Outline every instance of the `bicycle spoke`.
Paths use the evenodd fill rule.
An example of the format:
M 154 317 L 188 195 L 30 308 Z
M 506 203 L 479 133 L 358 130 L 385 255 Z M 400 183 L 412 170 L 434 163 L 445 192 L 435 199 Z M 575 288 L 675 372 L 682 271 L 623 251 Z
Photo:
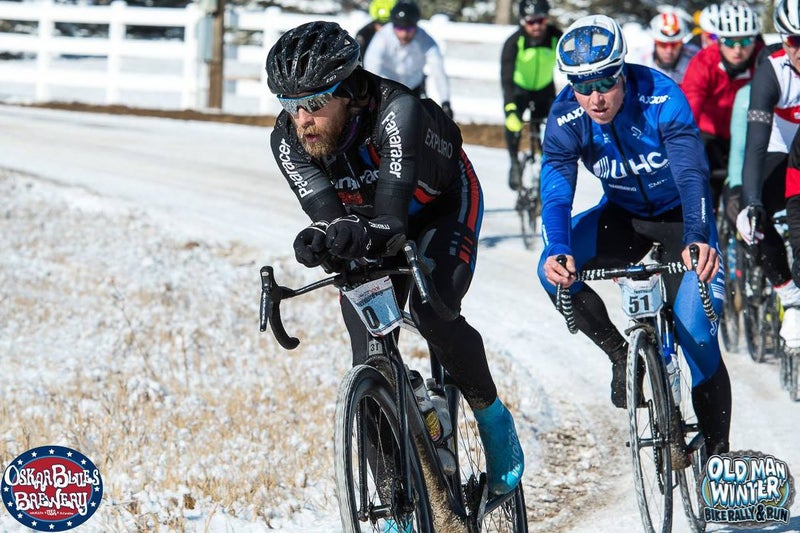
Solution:
M 635 485 L 640 513 L 645 531 L 670 531 L 672 515 L 672 488 L 669 446 L 667 441 L 668 421 L 668 403 L 665 395 L 666 383 L 661 372 L 661 364 L 653 346 L 649 342 L 645 331 L 639 328 L 631 335 L 627 377 L 627 392 L 630 438 L 629 444 L 632 455 Z M 640 357 L 644 360 L 646 370 L 640 399 L 636 386 L 641 368 L 637 361 Z
M 409 445 L 411 470 L 404 475 L 400 452 L 400 436 L 397 410 L 392 389 L 384 377 L 375 368 L 361 365 L 350 370 L 343 380 L 337 401 L 335 433 L 334 438 L 336 483 L 343 529 L 348 533 L 355 532 L 385 531 L 393 525 L 400 526 L 399 531 L 404 531 L 407 524 L 415 531 L 427 531 L 432 523 L 426 488 L 415 448 Z M 406 499 L 406 479 L 412 484 L 412 502 Z
M 469 504 L 479 502 L 485 482 L 481 483 L 482 476 L 485 476 L 485 453 L 479 436 L 478 429 L 470 408 L 464 399 L 460 398 L 458 403 L 456 428 L 458 440 L 458 460 L 461 477 L 460 481 L 464 499 Z M 489 504 L 480 524 L 480 532 L 485 533 L 518 533 L 527 532 L 526 510 L 522 488 L 518 487 L 516 491 L 498 506 L 494 507 Z M 471 508 L 470 511 L 474 513 L 477 509 Z

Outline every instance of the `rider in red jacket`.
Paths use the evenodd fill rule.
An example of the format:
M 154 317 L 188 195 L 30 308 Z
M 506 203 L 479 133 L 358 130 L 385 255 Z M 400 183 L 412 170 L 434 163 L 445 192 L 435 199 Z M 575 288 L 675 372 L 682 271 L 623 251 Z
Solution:
M 735 96 L 739 89 L 752 80 L 755 67 L 755 60 L 764 45 L 760 32 L 760 21 L 756 12 L 746 4 L 722 4 L 717 21 L 717 41 L 696 54 L 689 63 L 681 86 L 687 98 L 704 143 L 709 161 L 714 207 L 718 205 L 724 178 L 727 173 L 727 163 L 730 146 L 730 123 Z

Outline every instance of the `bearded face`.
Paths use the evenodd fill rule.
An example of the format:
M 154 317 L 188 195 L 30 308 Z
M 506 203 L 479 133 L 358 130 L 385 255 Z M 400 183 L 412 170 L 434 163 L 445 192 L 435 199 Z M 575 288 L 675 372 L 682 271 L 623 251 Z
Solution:
M 292 117 L 299 140 L 308 154 L 314 158 L 321 158 L 332 154 L 340 145 L 342 132 L 349 119 L 349 111 L 347 107 L 348 99 L 335 97 L 321 109 L 313 113 L 309 113 L 301 108 L 297 117 Z

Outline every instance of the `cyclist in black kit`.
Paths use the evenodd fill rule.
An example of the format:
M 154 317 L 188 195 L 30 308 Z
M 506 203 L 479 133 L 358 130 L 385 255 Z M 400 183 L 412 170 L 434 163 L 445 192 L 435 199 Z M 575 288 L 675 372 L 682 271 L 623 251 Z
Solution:
M 548 0 L 521 0 L 519 6 L 520 27 L 505 41 L 501 54 L 501 81 L 506 118 L 505 125 L 505 139 L 510 157 L 509 186 L 512 190 L 518 190 L 521 184 L 521 167 L 518 154 L 523 126 L 522 117 L 532 101 L 534 105 L 533 114 L 530 118 L 532 127 L 538 127 L 546 118 L 556 95 L 553 79 L 556 60 L 555 51 L 557 43 L 563 33 L 553 25 L 548 23 L 549 5 Z
M 422 253 L 436 262 L 432 281 L 447 306 L 458 311 L 472 278 L 483 211 L 481 188 L 471 163 L 462 149 L 461 131 L 433 100 L 414 97 L 407 87 L 365 71 L 359 64 L 359 45 L 337 23 L 312 21 L 286 32 L 270 50 L 266 65 L 268 85 L 283 106 L 270 139 L 274 158 L 312 223 L 297 234 L 293 247 L 298 261 L 311 268 L 320 265 L 331 256 L 345 260 L 397 260 L 386 247 L 400 234 L 417 241 Z M 410 299 L 410 310 L 432 351 L 462 390 L 475 415 L 486 452 L 490 491 L 508 493 L 518 485 L 524 466 L 524 459 L 511 414 L 500 400 L 489 369 L 481 335 L 460 316 L 450 322 L 439 317 L 429 304 L 422 305 L 415 290 Z M 355 364 L 367 354 L 367 331 L 346 298 L 341 298 L 342 313 L 351 339 Z M 398 288 L 398 301 L 403 304 L 406 292 Z

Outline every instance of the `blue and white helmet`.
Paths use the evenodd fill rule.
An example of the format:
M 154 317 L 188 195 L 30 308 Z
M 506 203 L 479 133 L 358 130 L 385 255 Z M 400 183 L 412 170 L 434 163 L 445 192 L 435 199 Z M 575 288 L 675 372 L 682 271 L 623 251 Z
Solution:
M 603 15 L 591 15 L 580 18 L 567 28 L 557 45 L 557 64 L 560 71 L 566 75 L 571 82 L 595 78 L 616 76 L 622 69 L 627 48 L 620 26 L 610 17 Z

